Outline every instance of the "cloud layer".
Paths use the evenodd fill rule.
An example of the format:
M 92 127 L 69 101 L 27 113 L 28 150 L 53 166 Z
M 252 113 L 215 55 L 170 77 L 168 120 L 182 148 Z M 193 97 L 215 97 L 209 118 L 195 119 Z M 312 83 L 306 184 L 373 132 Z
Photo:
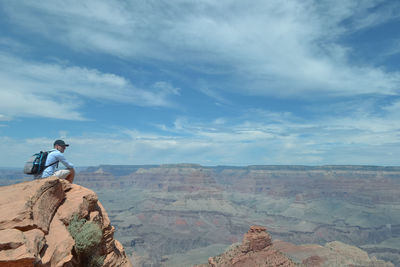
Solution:
M 99 133 L 93 132 L 82 135 L 73 135 L 65 131 L 59 135 L 71 144 L 65 155 L 82 166 L 102 164 L 150 164 L 190 162 L 205 165 L 233 165 L 284 164 L 327 165 L 332 164 L 397 165 L 400 152 L 397 148 L 400 142 L 399 129 L 399 117 L 393 120 L 389 117 L 396 114 L 394 110 L 387 118 L 376 118 L 371 122 L 371 118 L 359 116 L 351 119 L 346 117 L 335 117 L 323 122 L 318 122 L 307 123 L 288 113 L 281 114 L 259 110 L 249 110 L 248 116 L 258 116 L 258 120 L 235 122 L 228 118 L 221 118 L 210 123 L 189 121 L 185 118 L 178 119 L 171 128 L 161 124 L 162 132 L 146 132 L 135 129 L 121 129 L 112 133 Z M 1 159 L 9 166 L 13 166 L 17 163 L 22 166 L 24 158 L 20 157 L 28 151 L 47 149 L 54 140 L 49 138 L 31 138 L 24 140 L 2 137 L 0 141 L 0 151 L 11 151 L 7 158 Z
M 146 90 L 136 87 L 128 80 L 115 74 L 105 73 L 92 69 L 55 63 L 39 63 L 26 60 L 7 54 L 0 54 L 0 115 L 9 117 L 18 116 L 33 116 L 72 120 L 84 120 L 84 116 L 79 112 L 79 108 L 84 105 L 85 99 L 132 104 L 142 106 L 171 106 L 167 96 L 179 94 L 179 90 L 166 82 L 156 82 L 153 87 Z
M 27 117 L 45 121 L 49 118 L 69 123 L 53 127 L 52 135 L 60 131 L 59 137 L 68 139 L 72 145 L 69 154 L 81 165 L 106 163 L 127 164 L 190 162 L 207 165 L 288 164 L 367 164 L 398 165 L 400 156 L 399 118 L 400 110 L 400 68 L 393 58 L 399 55 L 400 36 L 390 33 L 389 29 L 399 24 L 400 4 L 396 1 L 372 0 L 348 0 L 236 1 L 136 0 L 126 1 L 10 1 L 0 2 L 1 20 L 4 25 L 4 37 L 0 37 L 0 151 L 12 151 L 8 158 L 0 158 L 4 165 L 14 165 L 21 160 L 19 155 L 45 148 L 54 141 L 47 133 L 35 133 L 35 138 L 21 133 L 30 131 L 23 125 Z M 105 120 L 99 108 L 93 112 L 92 103 L 106 108 L 111 119 Z M 88 128 L 82 127 L 81 121 L 97 121 Z M 373 37 L 378 34 L 381 38 L 378 43 Z M 88 153 L 95 156 L 89 159 L 83 156 Z
M 199 2 L 177 1 L 169 3 L 157 1 L 104 2 L 94 1 L 77 2 L 73 4 L 60 1 L 20 2 L 11 1 L 5 8 L 10 13 L 17 9 L 10 17 L 13 22 L 38 34 L 84 53 L 99 52 L 124 58 L 153 60 L 161 62 L 173 62 L 181 72 L 189 67 L 193 69 L 199 76 L 215 72 L 229 76 L 230 82 L 216 84 L 220 90 L 235 90 L 245 94 L 267 95 L 300 96 L 306 93 L 325 95 L 347 95 L 376 93 L 381 94 L 397 94 L 400 79 L 399 72 L 387 72 L 380 66 L 352 64 L 349 60 L 354 48 L 340 43 L 342 37 L 398 18 L 398 14 L 392 10 L 399 10 L 399 4 L 394 3 L 386 4 L 382 1 L 342 1 L 333 4 L 328 1 L 254 1 L 250 3 L 230 1 L 203 1 Z M 377 12 L 370 12 L 375 7 Z

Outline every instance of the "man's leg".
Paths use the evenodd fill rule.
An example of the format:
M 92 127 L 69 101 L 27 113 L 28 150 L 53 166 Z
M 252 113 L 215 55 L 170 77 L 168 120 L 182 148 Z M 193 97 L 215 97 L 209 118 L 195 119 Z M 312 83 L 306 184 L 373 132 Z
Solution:
M 67 180 L 72 184 L 74 179 L 75 173 L 74 169 L 68 169 L 70 173 L 69 174 L 65 179 Z
M 54 173 L 53 176 L 56 176 L 61 179 L 65 179 L 71 183 L 73 183 L 74 178 L 75 174 L 75 173 L 74 169 L 67 169 L 65 170 L 59 170 Z

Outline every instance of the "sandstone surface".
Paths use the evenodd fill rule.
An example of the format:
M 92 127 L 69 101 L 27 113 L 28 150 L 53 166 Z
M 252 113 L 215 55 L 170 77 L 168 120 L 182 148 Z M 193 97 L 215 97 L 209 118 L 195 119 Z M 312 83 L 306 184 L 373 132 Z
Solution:
M 369 257 L 368 253 L 356 247 L 348 245 L 338 241 L 330 242 L 323 246 L 315 244 L 297 245 L 279 240 L 272 241 L 270 236 L 265 227 L 259 226 L 251 226 L 249 231 L 244 236 L 241 244 L 232 244 L 222 255 L 208 258 L 208 264 L 195 265 L 194 267 L 259 267 L 267 266 L 272 267 L 298 266 L 313 267 L 353 267 L 357 266 L 370 267 L 394 267 L 393 263 L 378 260 L 374 257 Z
M 72 184 L 54 177 L 50 177 L 12 185 L 0 187 L 0 266 L 4 267 L 31 266 L 82 266 L 74 249 L 75 242 L 68 230 L 68 226 L 73 214 L 98 224 L 102 232 L 103 236 L 99 246 L 100 256 L 104 257 L 103 266 L 132 266 L 121 244 L 113 238 L 114 228 L 111 224 L 107 214 L 97 198 L 96 194 L 92 191 L 76 184 Z
M 271 239 L 265 228 L 261 226 L 251 226 L 249 231 L 244 235 L 242 243 L 239 245 L 232 245 L 224 254 L 214 257 L 209 257 L 208 264 L 198 265 L 196 267 L 273 267 L 277 266 L 286 267 L 296 266 L 291 260 L 272 247 Z
M 356 247 L 337 241 L 327 243 L 323 246 L 314 244 L 302 245 L 297 245 L 282 241 L 278 240 L 273 242 L 273 247 L 288 256 L 295 261 L 301 263 L 306 266 L 315 267 L 345 266 L 381 267 L 395 267 L 392 263 L 381 260 L 378 260 L 374 257 L 369 257 L 368 253 Z

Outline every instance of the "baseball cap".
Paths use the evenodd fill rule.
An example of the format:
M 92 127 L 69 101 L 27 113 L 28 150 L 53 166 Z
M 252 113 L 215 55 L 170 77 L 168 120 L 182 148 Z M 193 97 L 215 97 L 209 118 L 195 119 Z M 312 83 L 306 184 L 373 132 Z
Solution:
M 63 140 L 56 140 L 54 143 L 54 147 L 56 145 L 68 147 L 69 145 L 70 144 L 66 144 Z

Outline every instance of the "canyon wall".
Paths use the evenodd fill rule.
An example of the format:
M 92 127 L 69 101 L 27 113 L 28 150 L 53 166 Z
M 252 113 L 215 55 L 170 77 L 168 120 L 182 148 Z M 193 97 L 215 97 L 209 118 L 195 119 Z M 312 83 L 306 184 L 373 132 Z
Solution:
M 352 166 L 289 166 L 205 167 L 194 164 L 177 164 L 154 166 L 120 166 L 104 165 L 90 168 L 80 173 L 76 179 L 77 183 L 94 188 L 105 205 L 114 224 L 122 235 L 116 235 L 138 266 L 175 266 L 182 263 L 182 266 L 203 262 L 204 258 L 223 252 L 228 245 L 240 241 L 242 235 L 252 225 L 267 225 L 272 238 L 296 244 L 313 243 L 323 246 L 327 243 L 337 241 L 361 248 L 371 255 L 400 265 L 400 190 L 400 167 Z
M 94 190 L 105 207 L 113 225 L 116 229 L 116 237 L 122 244 L 135 266 L 189 266 L 202 263 L 211 256 L 223 253 L 230 244 L 238 242 L 251 225 L 266 225 L 271 238 L 296 245 L 307 244 L 315 244 L 322 247 L 335 241 L 357 247 L 368 252 L 369 256 L 391 262 L 396 266 L 400 266 L 400 167 L 354 166 L 263 166 L 231 167 L 227 166 L 207 167 L 194 164 L 176 164 L 172 165 L 133 166 L 127 165 L 102 165 L 81 170 L 75 179 L 76 183 Z M 12 183 L 13 172 L 8 172 L 4 179 L 0 176 L 0 184 Z

